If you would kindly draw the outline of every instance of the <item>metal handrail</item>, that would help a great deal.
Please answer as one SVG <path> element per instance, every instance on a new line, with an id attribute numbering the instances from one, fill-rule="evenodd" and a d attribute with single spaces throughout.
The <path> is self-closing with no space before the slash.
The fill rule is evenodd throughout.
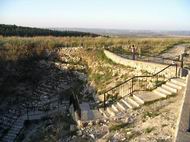
<path id="1" fill-rule="evenodd" d="M 157 58 L 160 59 L 173 61 L 178 62 L 180 62 L 180 60 L 176 58 L 179 58 L 179 56 L 177 56 L 173 58 L 169 58 L 157 56 L 146 55 L 142 55 L 139 57 L 145 57 L 149 58 L 149 57 L 153 58 Z M 123 58 L 122 54 L 118 54 L 121 55 Z M 128 55 L 132 55 L 130 54 L 125 54 Z M 136 54 L 137 56 L 139 55 L 137 54 Z"/>
<path id="2" fill-rule="evenodd" d="M 146 61 L 144 62 L 149 61 L 156 62 L 153 60 L 148 59 L 150 58 L 159 59 L 160 59 L 164 62 L 159 62 L 158 60 L 158 63 L 164 64 L 162 63 L 167 64 L 169 63 L 164 63 L 165 61 L 176 62 L 180 64 L 182 62 L 179 58 L 179 56 L 176 56 L 172 58 L 160 57 L 158 54 L 158 56 L 144 55 L 140 55 L 140 58 L 138 53 L 137 55 L 136 53 L 136 59 L 134 60 L 139 61 Z M 131 52 L 127 52 L 126 54 L 118 54 L 124 58 L 128 58 L 123 55 L 127 55 L 127 56 L 131 55 Z M 107 50 L 111 52 L 113 52 L 109 49 L 105 49 Z M 147 60 L 143 59 L 144 58 L 148 58 Z"/>
<path id="3" fill-rule="evenodd" d="M 133 83 L 134 79 L 138 78 L 153 77 L 154 77 L 167 69 L 172 66 L 175 66 L 176 68 L 175 78 L 176 76 L 177 78 L 177 70 L 178 64 L 177 63 L 171 64 L 167 66 L 158 72 L 152 75 L 137 76 L 132 76 L 134 77 L 130 78 L 127 80 L 111 88 L 107 90 L 102 93 L 100 93 L 104 95 L 104 103 L 103 101 L 104 104 L 103 105 L 105 110 L 106 104 L 107 99 L 108 101 L 108 97 L 106 100 L 106 93 L 107 93 L 119 87 L 124 84 L 130 82 L 128 81 L 132 81 L 130 89 L 131 89 L 131 92 L 130 93 L 125 95 L 125 96 L 121 97 L 122 98 L 128 95 L 131 94 L 137 90 L 133 90 Z"/>

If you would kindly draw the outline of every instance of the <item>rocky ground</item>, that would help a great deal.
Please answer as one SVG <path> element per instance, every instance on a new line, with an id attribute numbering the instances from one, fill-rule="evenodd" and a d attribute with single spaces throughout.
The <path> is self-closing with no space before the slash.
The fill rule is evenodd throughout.
<path id="1" fill-rule="evenodd" d="M 139 109 L 131 110 L 129 109 L 126 114 L 120 116 L 120 117 L 101 120 L 96 121 L 96 123 L 91 123 L 87 127 L 76 130 L 63 136 L 59 138 L 59 141 L 76 142 L 82 142 L 97 141 L 102 142 L 106 141 L 115 142 L 120 141 L 141 142 L 145 142 L 149 141 L 154 142 L 168 142 L 173 141 L 178 117 L 182 99 L 183 92 L 181 92 L 174 97 L 169 98 L 165 100 L 161 100 L 150 104 L 145 105 Z M 83 94 L 87 94 L 91 93 L 99 87 L 96 81 L 100 81 L 102 84 L 105 83 L 107 87 L 111 87 L 117 82 L 123 81 L 126 77 L 125 76 L 129 77 L 135 74 L 141 74 L 143 73 L 138 73 L 132 68 L 128 68 L 118 65 L 106 60 L 102 57 L 97 57 L 96 54 L 97 51 L 88 50 L 79 48 L 80 49 L 62 49 L 59 51 L 59 55 L 61 58 L 57 64 L 59 67 L 69 69 L 75 69 L 82 76 L 80 77 L 89 82 L 84 86 Z M 102 77 L 110 74 L 110 78 L 106 78 L 102 83 L 101 80 L 96 80 L 96 76 L 94 79 L 94 74 L 98 74 L 100 79 L 104 79 Z M 58 132 L 51 135 L 51 139 L 58 140 L 57 135 Z M 47 129 L 47 126 L 43 126 L 39 129 Z M 42 141 L 46 141 L 47 139 L 43 138 Z M 86 75 L 84 71 L 88 71 Z"/>
<path id="2" fill-rule="evenodd" d="M 168 58 L 175 58 L 179 56 L 180 55 L 185 53 L 184 60 L 184 66 L 188 68 L 190 68 L 190 55 L 189 57 L 190 53 L 190 44 L 179 44 L 181 45 L 177 45 L 172 48 L 165 53 L 161 54 L 161 57 Z"/>
<path id="3" fill-rule="evenodd" d="M 174 97 L 169 98 L 165 100 L 158 101 L 150 104 L 145 105 L 138 109 L 134 110 L 130 110 L 123 116 L 113 119 L 106 120 L 101 122 L 101 121 L 94 125 L 93 124 L 87 127 L 77 131 L 76 135 L 74 135 L 68 138 L 62 141 L 70 141 L 74 142 L 83 141 L 89 142 L 87 141 L 108 142 L 106 141 L 115 142 L 125 141 L 128 142 L 149 142 L 147 141 L 156 142 L 172 142 L 174 138 L 175 130 L 177 124 L 177 120 L 179 113 L 180 108 L 182 101 L 183 92 L 181 92 Z"/>
<path id="4" fill-rule="evenodd" d="M 58 52 L 59 57 L 59 62 L 55 63 L 58 65 L 63 68 L 71 68 L 76 70 L 81 71 L 86 73 L 86 76 L 84 76 L 88 82 L 89 85 L 94 88 L 97 92 L 105 90 L 114 86 L 118 84 L 135 75 L 142 75 L 146 73 L 142 70 L 143 71 L 138 71 L 133 68 L 128 66 L 128 67 L 113 63 L 111 60 L 107 59 L 105 55 L 104 54 L 102 49 L 94 49 L 74 48 L 61 48 Z"/>
<path id="5" fill-rule="evenodd" d="M 28 121 L 26 125 L 25 123 L 25 127 L 23 131 L 22 136 L 21 134 L 18 140 L 17 138 L 17 141 L 30 142 L 38 141 L 43 142 L 49 142 L 62 141 L 63 138 L 73 135 L 69 130 L 70 128 L 70 124 L 74 124 L 74 122 L 72 119 L 70 115 L 62 114 L 63 113 L 58 113 L 54 115 L 53 115 L 43 119 L 44 120 L 32 121 Z"/>
<path id="6" fill-rule="evenodd" d="M 70 128 L 74 123 L 69 120 L 71 120 L 69 115 L 58 116 L 53 116 L 45 120 L 35 123 L 30 124 L 26 130 L 24 141 L 43 141 L 78 142 L 88 142 L 92 141 L 105 142 L 109 141 L 112 142 L 122 141 L 139 142 L 145 142 L 149 141 L 154 142 L 169 142 L 173 140 L 178 117 L 181 104 L 182 100 L 183 92 L 181 92 L 174 97 L 169 98 L 165 100 L 161 100 L 150 104 L 145 105 L 139 109 L 131 110 L 129 109 L 126 114 L 119 116 L 121 117 L 107 119 L 103 120 L 99 120 L 94 123 L 90 123 L 87 127 L 76 130 L 75 129 L 71 132 L 69 132 Z M 102 55 L 102 51 L 90 49 L 74 48 L 62 48 L 57 52 L 59 56 L 57 60 L 54 64 L 60 69 L 70 70 L 75 72 L 80 79 L 84 81 L 83 88 L 80 93 L 83 95 L 83 100 L 89 101 L 92 97 L 96 91 L 101 91 L 110 88 L 123 81 L 135 75 L 141 75 L 146 72 L 137 72 L 134 68 L 121 66 L 113 63 Z M 178 46 L 175 52 L 178 52 Z M 166 53 L 162 54 L 167 57 Z"/>

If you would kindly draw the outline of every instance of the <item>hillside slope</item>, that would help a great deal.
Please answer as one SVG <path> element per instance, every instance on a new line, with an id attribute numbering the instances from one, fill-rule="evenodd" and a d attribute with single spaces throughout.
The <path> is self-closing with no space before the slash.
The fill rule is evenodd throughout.
<path id="1" fill-rule="evenodd" d="M 0 24 L 0 35 L 7 36 L 24 36 L 28 37 L 33 36 L 90 36 L 95 37 L 98 35 L 96 34 L 89 33 L 85 32 L 71 31 L 59 31 L 47 29 L 37 28 L 25 27 L 13 25 L 10 25 Z"/>

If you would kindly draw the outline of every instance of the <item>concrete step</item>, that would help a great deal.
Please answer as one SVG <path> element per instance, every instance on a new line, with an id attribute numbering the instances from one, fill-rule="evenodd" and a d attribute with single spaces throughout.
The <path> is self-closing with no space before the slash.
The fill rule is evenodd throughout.
<path id="1" fill-rule="evenodd" d="M 182 86 L 180 85 L 175 84 L 174 82 L 169 81 L 166 83 L 167 85 L 180 90 L 181 88 L 182 90 Z"/>
<path id="2" fill-rule="evenodd" d="M 133 99 L 134 98 L 128 97 L 128 99 L 130 102 L 132 104 L 137 107 L 141 106 Z"/>
<path id="3" fill-rule="evenodd" d="M 3 138 L 2 141 L 3 142 L 14 142 L 15 136 L 7 136 Z"/>
<path id="4" fill-rule="evenodd" d="M 117 101 L 117 106 L 119 110 L 124 111 L 125 111 L 129 108 L 121 101 L 119 101 L 118 103 Z"/>
<path id="5" fill-rule="evenodd" d="M 185 87 L 186 85 L 186 81 L 184 79 L 178 78 L 174 78 L 176 79 L 171 79 L 171 83 L 172 82 L 178 85 L 183 86 Z"/>
<path id="6" fill-rule="evenodd" d="M 163 84 L 162 87 L 163 88 L 173 93 L 177 93 L 177 89 L 170 86 L 166 84 Z"/>
<path id="7" fill-rule="evenodd" d="M 51 89 L 51 90 L 47 88 L 38 88 L 37 90 L 40 92 L 45 92 L 50 94 L 55 92 L 55 91 Z"/>
<path id="8" fill-rule="evenodd" d="M 24 125 L 24 121 L 21 126 L 21 124 L 17 124 L 13 125 L 12 129 L 13 128 L 14 129 L 19 129 L 23 127 Z"/>
<path id="9" fill-rule="evenodd" d="M 158 87 L 157 89 L 163 93 L 167 94 L 165 95 L 169 95 L 173 92 L 167 89 L 162 86 Z"/>
<path id="10" fill-rule="evenodd" d="M 42 84 L 38 87 L 42 88 L 53 89 L 52 85 L 44 84 Z"/>
<path id="11" fill-rule="evenodd" d="M 110 116 L 114 117 L 116 115 L 116 111 L 115 113 L 114 110 L 110 107 L 109 106 L 106 110 L 109 114 Z"/>
<path id="12" fill-rule="evenodd" d="M 144 104 L 144 100 L 143 100 L 137 96 L 135 95 L 133 95 L 133 98 L 138 104 L 143 105 Z"/>
<path id="13" fill-rule="evenodd" d="M 47 92 L 43 92 L 38 90 L 35 90 L 34 95 L 39 95 L 37 96 L 42 95 L 48 96 L 48 93 Z"/>
<path id="14" fill-rule="evenodd" d="M 139 98 L 144 101 L 144 103 L 150 102 L 163 98 L 163 97 L 154 92 L 146 91 L 140 91 L 133 94 L 133 95 L 137 96 Z"/>
<path id="15" fill-rule="evenodd" d="M 168 91 L 161 87 L 156 88 L 154 91 L 153 89 L 153 93 L 157 94 L 158 95 L 162 98 L 162 97 L 165 98 L 170 94 L 172 93 L 169 92 L 168 94 Z"/>
<path id="16" fill-rule="evenodd" d="M 19 132 L 21 128 L 13 131 L 11 131 L 7 134 L 9 135 L 17 135 Z"/>
<path id="17" fill-rule="evenodd" d="M 110 116 L 110 114 L 105 110 L 103 109 L 105 108 L 100 108 L 99 111 L 104 117 L 109 118 Z"/>
<path id="18" fill-rule="evenodd" d="M 15 134 L 11 134 L 11 133 L 6 136 L 6 137 L 10 138 L 11 137 L 15 139 L 17 135 L 18 134 L 13 133 Z"/>
<path id="19" fill-rule="evenodd" d="M 132 109 L 136 107 L 132 104 L 130 102 L 126 97 L 125 99 L 121 99 L 122 102 L 128 107 Z"/>
<path id="20" fill-rule="evenodd" d="M 114 111 L 115 112 L 119 112 L 118 107 L 117 109 L 117 104 L 115 104 L 111 105 L 111 106 Z"/>

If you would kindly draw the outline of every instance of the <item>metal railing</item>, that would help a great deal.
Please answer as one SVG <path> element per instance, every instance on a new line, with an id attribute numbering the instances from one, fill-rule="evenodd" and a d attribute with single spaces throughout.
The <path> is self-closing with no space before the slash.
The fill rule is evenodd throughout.
<path id="1" fill-rule="evenodd" d="M 133 95 L 134 92 L 141 91 L 152 90 L 164 83 L 168 80 L 174 77 L 177 77 L 178 75 L 178 64 L 174 63 L 167 66 L 158 72 L 152 75 L 136 76 L 133 77 L 111 88 L 100 94 L 103 95 L 103 105 L 104 109 L 111 104 L 115 103 L 114 102 L 119 100 L 129 95 Z M 175 72 L 171 72 L 170 76 L 167 77 L 163 75 L 164 71 L 171 67 L 175 67 Z"/>
<path id="2" fill-rule="evenodd" d="M 144 55 L 140 55 L 136 54 L 135 59 L 137 61 L 151 62 L 156 63 L 164 64 L 169 65 L 173 63 L 174 62 L 179 65 L 181 64 L 181 61 L 179 60 L 179 56 L 177 56 L 174 58 L 168 58 L 157 56 Z M 126 55 L 122 54 L 117 54 L 120 56 L 127 59 L 131 59 L 132 61 L 132 55 L 130 54 L 124 54 Z"/>

